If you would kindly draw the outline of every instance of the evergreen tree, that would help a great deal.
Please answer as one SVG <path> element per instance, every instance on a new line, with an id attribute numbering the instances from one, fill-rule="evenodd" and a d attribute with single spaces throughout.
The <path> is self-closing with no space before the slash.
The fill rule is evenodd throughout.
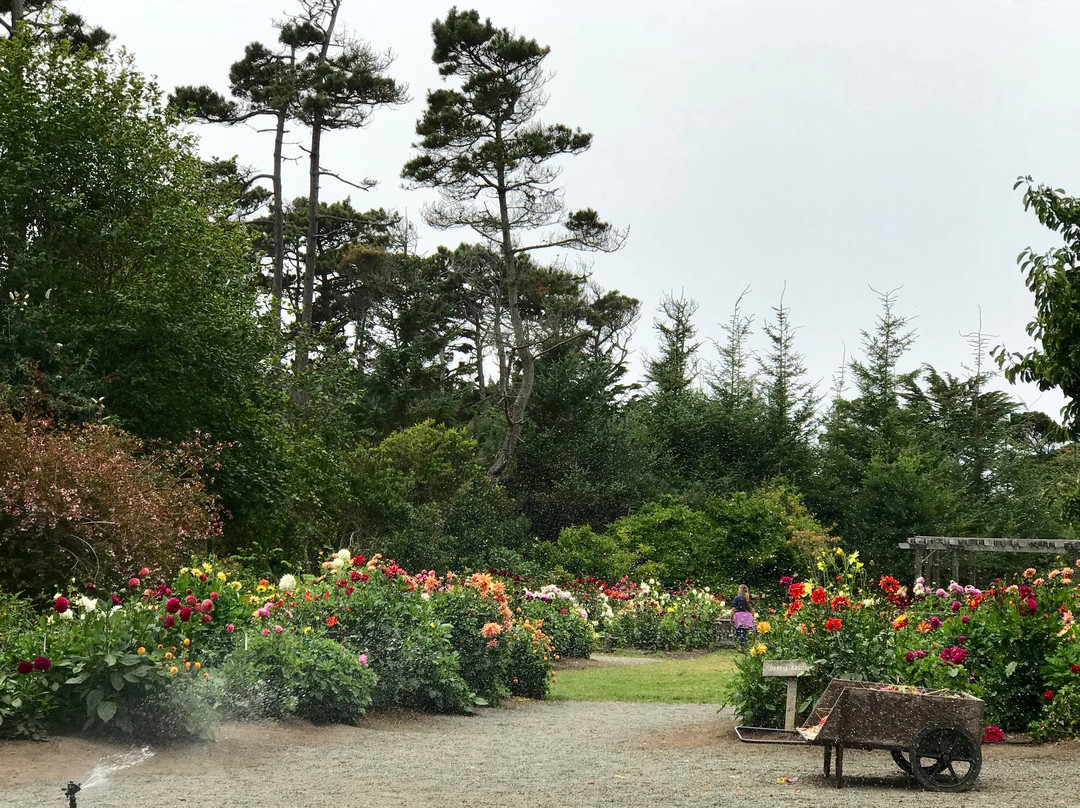
<path id="1" fill-rule="evenodd" d="M 696 334 L 693 318 L 698 309 L 696 302 L 683 296 L 676 298 L 668 292 L 661 301 L 661 312 L 664 318 L 654 321 L 654 328 L 658 334 L 660 357 L 649 362 L 646 374 L 647 380 L 654 384 L 659 395 L 680 395 L 690 389 L 698 374 L 696 354 L 702 343 L 693 341 Z"/>
<path id="2" fill-rule="evenodd" d="M 207 86 L 178 86 L 169 99 L 170 104 L 202 121 L 235 125 L 256 117 L 273 116 L 275 133 L 272 166 L 271 229 L 273 236 L 271 255 L 272 265 L 271 304 L 276 323 L 280 324 L 283 286 L 284 244 L 284 197 L 282 171 L 284 156 L 284 140 L 288 119 L 297 113 L 298 101 L 296 54 L 298 48 L 311 45 L 315 33 L 302 25 L 287 23 L 281 27 L 279 38 L 280 50 L 275 51 L 256 41 L 246 46 L 244 57 L 230 67 L 230 93 L 235 100 L 230 101 Z"/>
<path id="3" fill-rule="evenodd" d="M 432 26 L 435 47 L 433 57 L 442 76 L 458 78 L 458 88 L 429 91 L 426 111 L 417 125 L 419 155 L 405 165 L 402 175 L 416 186 L 439 188 L 442 201 L 425 209 L 425 220 L 438 229 L 469 227 L 500 253 L 500 280 L 513 343 L 500 348 L 505 354 L 501 384 L 508 398 L 505 408 L 506 434 L 488 472 L 497 477 L 507 472 L 522 430 L 535 379 L 535 350 L 529 339 L 521 308 L 520 258 L 535 250 L 554 247 L 609 251 L 620 248 L 624 237 L 589 209 L 564 215 L 561 191 L 555 185 L 559 170 L 548 163 L 554 157 L 581 153 L 590 147 L 592 136 L 560 124 L 545 125 L 534 120 L 545 100 L 541 91 L 546 78 L 542 65 L 550 49 L 481 20 L 477 11 L 459 12 L 456 8 Z M 539 232 L 560 222 L 562 232 Z M 511 393 L 511 371 L 518 377 Z"/>
<path id="4" fill-rule="evenodd" d="M 818 401 L 813 388 L 805 379 L 806 371 L 803 356 L 794 349 L 795 329 L 791 324 L 790 309 L 784 305 L 782 296 L 780 303 L 773 309 L 775 321 L 765 324 L 764 331 L 769 341 L 769 351 L 764 359 L 759 359 L 760 370 L 759 387 L 764 406 L 766 441 L 770 444 L 767 453 L 767 465 L 775 475 L 786 476 L 801 484 L 806 479 L 812 463 L 810 442 L 813 434 Z"/>
<path id="5" fill-rule="evenodd" d="M 309 346 L 312 330 L 314 292 L 318 252 L 320 182 L 324 174 L 343 180 L 323 166 L 321 155 L 322 135 L 328 131 L 362 128 L 368 124 L 375 109 L 407 101 L 406 87 L 385 74 L 392 60 L 390 54 L 378 54 L 366 44 L 334 33 L 343 0 L 300 0 L 302 9 L 297 21 L 297 30 L 304 32 L 302 43 L 310 46 L 298 66 L 300 75 L 299 118 L 310 128 L 308 211 L 308 220 L 299 330 L 294 368 L 302 373 L 309 363 Z M 356 187 L 369 188 L 374 184 L 369 181 L 358 184 L 344 181 Z"/>

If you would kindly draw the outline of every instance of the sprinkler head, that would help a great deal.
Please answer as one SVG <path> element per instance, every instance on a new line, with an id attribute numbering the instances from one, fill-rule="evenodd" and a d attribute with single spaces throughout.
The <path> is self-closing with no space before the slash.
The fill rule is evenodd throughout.
<path id="1" fill-rule="evenodd" d="M 76 799 L 75 795 L 81 790 L 81 786 L 73 781 L 69 781 L 66 787 L 62 789 L 62 793 L 68 798 L 69 804 L 69 808 L 76 808 Z"/>

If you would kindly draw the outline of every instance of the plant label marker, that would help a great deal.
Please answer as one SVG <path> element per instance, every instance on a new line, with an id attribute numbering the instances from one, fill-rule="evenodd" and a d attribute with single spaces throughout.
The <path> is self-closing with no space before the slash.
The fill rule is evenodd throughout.
<path id="1" fill-rule="evenodd" d="M 798 678 L 806 672 L 809 668 L 806 662 L 800 659 L 793 659 L 789 660 L 764 660 L 763 665 L 763 677 L 781 677 L 786 679 L 787 689 L 786 694 L 785 729 L 791 731 L 795 730 L 795 720 L 797 701 Z"/>

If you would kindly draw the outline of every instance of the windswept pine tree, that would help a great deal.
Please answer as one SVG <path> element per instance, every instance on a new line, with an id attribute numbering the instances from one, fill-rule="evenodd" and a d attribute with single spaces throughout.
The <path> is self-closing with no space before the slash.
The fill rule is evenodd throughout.
<path id="1" fill-rule="evenodd" d="M 553 158 L 585 152 L 592 144 L 592 135 L 562 124 L 542 124 L 536 119 L 546 100 L 542 92 L 547 76 L 543 66 L 550 49 L 480 18 L 479 12 L 454 10 L 431 26 L 435 44 L 433 59 L 443 77 L 456 79 L 456 87 L 429 91 L 426 111 L 417 124 L 419 154 L 405 165 L 402 175 L 416 186 L 438 188 L 442 200 L 425 208 L 425 220 L 437 229 L 469 227 L 496 250 L 501 258 L 500 279 L 510 323 L 509 362 L 506 369 L 517 379 L 504 378 L 506 434 L 488 471 L 494 476 L 502 476 L 510 466 L 522 429 L 535 381 L 535 346 L 529 338 L 521 310 L 520 262 L 528 253 L 549 248 L 612 251 L 622 246 L 625 236 L 589 209 L 566 213 L 558 181 L 559 169 L 549 163 Z"/>

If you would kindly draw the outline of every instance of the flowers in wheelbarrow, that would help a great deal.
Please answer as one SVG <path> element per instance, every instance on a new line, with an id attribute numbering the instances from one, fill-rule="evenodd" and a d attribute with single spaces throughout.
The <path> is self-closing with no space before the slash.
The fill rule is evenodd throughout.
<path id="1" fill-rule="evenodd" d="M 995 743 L 1003 741 L 1005 737 L 1004 731 L 995 725 L 991 725 L 984 728 L 984 734 L 982 739 L 984 743 Z"/>

